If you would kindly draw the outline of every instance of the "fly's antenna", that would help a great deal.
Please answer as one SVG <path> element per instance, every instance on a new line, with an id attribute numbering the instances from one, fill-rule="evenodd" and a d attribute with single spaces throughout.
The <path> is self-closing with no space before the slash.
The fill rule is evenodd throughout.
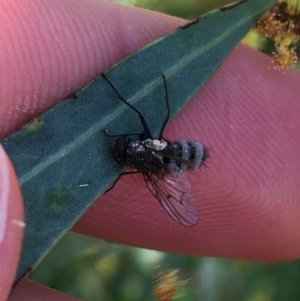
<path id="1" fill-rule="evenodd" d="M 165 91 L 165 98 L 167 110 L 167 114 L 163 122 L 158 136 L 158 140 L 160 140 L 162 139 L 164 130 L 166 125 L 168 121 L 170 116 L 170 112 L 169 99 L 167 87 L 165 75 L 163 73 L 162 75 L 164 83 Z"/>
<path id="2" fill-rule="evenodd" d="M 142 123 L 145 134 L 145 137 L 148 138 L 153 139 L 153 137 L 146 122 L 144 117 L 142 113 L 127 101 L 122 97 L 113 85 L 103 73 L 102 76 L 107 82 L 117 95 L 118 96 L 120 100 L 132 109 L 137 113 L 141 122 Z"/>

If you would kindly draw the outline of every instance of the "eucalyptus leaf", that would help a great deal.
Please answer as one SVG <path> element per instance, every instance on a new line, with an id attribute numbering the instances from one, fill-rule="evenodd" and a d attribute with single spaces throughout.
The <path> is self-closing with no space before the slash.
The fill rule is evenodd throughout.
<path id="1" fill-rule="evenodd" d="M 106 189 L 118 176 L 122 168 L 114 163 L 111 153 L 111 140 L 103 134 L 103 129 L 107 129 L 110 134 L 119 134 L 121 129 L 130 132 L 141 131 L 142 127 L 135 113 L 119 100 L 105 80 L 100 75 L 83 89 L 46 112 L 26 127 L 3 140 L 2 144 L 12 161 L 20 183 L 25 203 L 26 225 L 22 254 L 17 275 L 18 280 L 29 270 L 35 268 L 48 251 Z M 105 74 L 124 98 L 144 112 L 153 134 L 157 133 L 165 115 L 162 73 L 166 76 L 169 93 L 172 119 L 182 109 L 214 72 L 226 57 L 235 47 L 262 14 L 276 2 L 275 0 L 251 0 L 238 2 L 231 6 L 215 10 L 155 41 L 107 70 Z"/>

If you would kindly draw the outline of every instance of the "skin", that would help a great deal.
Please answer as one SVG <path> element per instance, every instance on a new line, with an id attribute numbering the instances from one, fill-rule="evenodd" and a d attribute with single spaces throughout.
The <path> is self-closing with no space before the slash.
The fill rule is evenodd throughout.
<path id="1" fill-rule="evenodd" d="M 75 231 L 116 242 L 159 250 L 201 256 L 210 256 L 266 262 L 283 261 L 294 259 L 300 256 L 300 187 L 298 183 L 300 176 L 300 129 L 299 73 L 293 70 L 277 71 L 272 68 L 271 59 L 256 51 L 240 45 L 226 60 L 204 87 L 188 105 L 168 126 L 164 134 L 168 139 L 190 138 L 199 140 L 211 149 L 211 156 L 207 163 L 208 167 L 188 175 L 200 216 L 199 224 L 192 228 L 182 227 L 171 219 L 150 194 L 142 180 L 134 176 L 123 177 L 112 191 L 99 199 L 74 227 Z M 51 107 L 65 97 L 83 86 L 114 63 L 179 26 L 186 21 L 161 14 L 98 0 L 39 1 L 35 0 L 1 1 L 0 6 L 1 23 L 0 32 L 1 42 L 0 55 L 1 71 L 0 108 L 0 138 L 5 137 L 34 117 Z M 6 300 L 14 278 L 21 246 L 23 213 L 22 199 L 18 184 L 8 157 L 0 149 L 0 203 L 5 206 L 0 222 L 0 228 L 4 237 L 0 245 L 0 300 Z M 18 286 L 8 300 L 58 300 L 71 300 L 71 298 L 25 279 Z M 129 189 L 134 184 L 135 190 Z"/>

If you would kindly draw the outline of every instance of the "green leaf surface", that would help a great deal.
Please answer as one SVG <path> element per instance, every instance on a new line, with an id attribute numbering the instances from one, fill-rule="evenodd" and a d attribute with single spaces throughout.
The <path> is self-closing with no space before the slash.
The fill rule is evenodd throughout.
<path id="1" fill-rule="evenodd" d="M 28 126 L 3 140 L 2 144 L 13 162 L 22 190 L 25 203 L 26 225 L 22 254 L 17 275 L 18 280 L 29 270 L 34 268 L 63 234 L 67 231 L 118 176 L 122 168 L 114 163 L 111 152 L 112 139 L 105 136 L 102 131 L 107 128 L 109 133 L 116 134 L 127 132 L 141 131 L 142 127 L 136 114 L 120 101 L 105 80 L 100 76 L 76 93 L 75 97 L 66 99 L 42 115 Z M 255 23 L 258 17 L 277 1 L 271 0 L 250 0 L 240 2 L 232 6 L 214 11 L 152 43 L 107 70 L 106 75 L 125 99 L 136 106 L 143 112 L 153 134 L 157 134 L 166 111 L 164 105 L 164 89 L 161 74 L 166 76 L 169 93 L 172 119 L 180 111 L 214 72 L 226 57 Z"/>

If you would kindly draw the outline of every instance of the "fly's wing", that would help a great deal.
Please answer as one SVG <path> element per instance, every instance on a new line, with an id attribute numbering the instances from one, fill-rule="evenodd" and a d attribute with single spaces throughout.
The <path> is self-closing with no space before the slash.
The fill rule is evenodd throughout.
<path id="1" fill-rule="evenodd" d="M 181 224 L 185 226 L 193 226 L 197 224 L 198 220 L 198 215 L 197 211 L 195 207 L 194 200 L 191 190 L 189 182 L 187 178 L 183 172 L 178 171 L 171 173 L 166 172 L 164 173 L 157 173 L 143 172 L 143 176 L 146 183 L 149 189 L 153 195 L 161 204 L 164 208 L 174 220 Z"/>

